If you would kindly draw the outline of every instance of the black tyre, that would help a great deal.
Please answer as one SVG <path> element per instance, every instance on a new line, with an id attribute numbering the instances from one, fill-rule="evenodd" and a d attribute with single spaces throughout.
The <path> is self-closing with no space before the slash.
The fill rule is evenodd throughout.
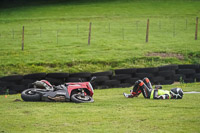
<path id="1" fill-rule="evenodd" d="M 18 93 L 20 93 L 26 89 L 28 89 L 23 85 L 12 85 L 8 87 L 10 88 L 8 89 L 16 91 Z"/>
<path id="2" fill-rule="evenodd" d="M 120 88 L 125 88 L 133 86 L 129 83 L 122 83 L 117 86 Z"/>
<path id="3" fill-rule="evenodd" d="M 22 80 L 23 78 L 23 76 L 21 75 L 10 75 L 12 76 L 8 76 L 2 77 L 0 79 L 2 81 L 13 82 L 17 82 Z"/>
<path id="4" fill-rule="evenodd" d="M 150 73 L 136 73 L 135 76 L 141 79 L 146 78 L 144 77 L 148 77 L 150 79 L 154 77 L 154 75 Z"/>
<path id="5" fill-rule="evenodd" d="M 103 72 L 100 72 L 92 73 L 92 76 L 112 76 L 113 74 L 113 72 L 111 71 L 107 71 Z"/>
<path id="6" fill-rule="evenodd" d="M 174 81 L 172 80 L 165 80 L 159 83 L 162 85 L 169 85 L 174 83 Z"/>
<path id="7" fill-rule="evenodd" d="M 178 74 L 195 74 L 196 73 L 194 69 L 179 69 L 178 72 Z"/>
<path id="8" fill-rule="evenodd" d="M 156 66 L 155 68 L 153 67 L 151 68 L 138 68 L 136 72 L 139 73 L 155 73 L 159 70 L 158 69 Z"/>
<path id="9" fill-rule="evenodd" d="M 138 69 L 134 68 L 129 68 L 127 69 L 117 69 L 115 70 L 115 74 L 132 74 L 136 73 L 136 70 Z"/>
<path id="10" fill-rule="evenodd" d="M 123 80 L 128 79 L 132 77 L 132 75 L 126 74 L 119 74 L 112 77 L 113 80 Z"/>
<path id="11" fill-rule="evenodd" d="M 109 80 L 105 81 L 102 85 L 104 85 L 110 87 L 117 87 L 120 83 L 120 81 L 116 80 Z"/>
<path id="12" fill-rule="evenodd" d="M 71 97 L 71 101 L 77 103 L 83 103 L 94 102 L 94 100 L 91 96 L 85 95 L 87 96 L 83 96 L 80 94 L 73 94 Z"/>
<path id="13" fill-rule="evenodd" d="M 46 73 L 32 73 L 34 74 L 30 74 L 24 75 L 24 79 L 33 79 L 40 80 L 45 78 L 46 77 Z"/>
<path id="14" fill-rule="evenodd" d="M 75 77 L 71 77 L 67 79 L 66 82 L 85 82 L 89 80 L 86 78 L 81 78 Z"/>
<path id="15" fill-rule="evenodd" d="M 174 81 L 178 81 L 182 82 L 186 77 L 185 75 L 181 74 L 175 74 L 173 78 L 174 78 Z"/>
<path id="16" fill-rule="evenodd" d="M 200 78 L 200 73 L 198 73 L 194 75 L 194 78 Z"/>
<path id="17" fill-rule="evenodd" d="M 41 95 L 38 93 L 33 92 L 31 89 L 26 89 L 28 90 L 24 90 L 21 94 L 21 98 L 25 101 L 41 101 Z"/>
<path id="18" fill-rule="evenodd" d="M 165 70 L 167 71 L 162 71 L 158 72 L 158 75 L 161 76 L 165 77 L 174 76 L 175 75 L 175 71 L 173 70 Z"/>
<path id="19" fill-rule="evenodd" d="M 123 82 L 127 83 L 131 83 L 129 84 L 134 85 L 137 80 L 140 80 L 140 78 L 129 78 L 131 79 L 127 79 Z"/>
<path id="20" fill-rule="evenodd" d="M 11 90 L 6 88 L 0 88 L 0 95 L 14 94 L 18 94 L 17 93 L 15 90 Z"/>
<path id="21" fill-rule="evenodd" d="M 195 79 L 191 78 L 186 78 L 185 80 L 184 78 L 184 83 L 192 83 L 196 80 Z"/>
<path id="22" fill-rule="evenodd" d="M 59 85 L 64 83 L 64 80 L 60 79 L 51 78 L 47 78 L 45 79 L 51 83 L 51 84 L 55 85 Z"/>
<path id="23" fill-rule="evenodd" d="M 164 65 L 166 66 L 162 66 L 158 67 L 159 71 L 173 70 L 177 70 L 178 69 L 178 65 Z"/>
<path id="24" fill-rule="evenodd" d="M 105 81 L 110 80 L 109 76 L 96 76 L 96 80 L 95 78 L 94 83 L 104 82 Z"/>
<path id="25" fill-rule="evenodd" d="M 189 64 L 185 65 L 179 65 L 178 68 L 181 69 L 198 69 L 199 67 L 199 65 L 197 64 Z"/>
<path id="26" fill-rule="evenodd" d="M 73 73 L 68 76 L 72 77 L 85 78 L 90 78 L 91 77 L 91 73 L 83 72 L 81 73 Z"/>
<path id="27" fill-rule="evenodd" d="M 69 73 L 48 73 L 46 76 L 46 77 L 51 78 L 56 78 L 54 79 L 59 78 L 60 79 L 61 78 L 65 78 L 69 77 Z"/>
<path id="28" fill-rule="evenodd" d="M 0 81 L 0 87 L 4 88 L 5 87 L 13 85 L 14 85 L 16 84 L 12 82 Z"/>
<path id="29" fill-rule="evenodd" d="M 154 77 L 152 82 L 156 84 L 160 84 L 159 83 L 164 81 L 165 79 L 165 78 L 161 76 L 156 76 L 158 77 Z"/>

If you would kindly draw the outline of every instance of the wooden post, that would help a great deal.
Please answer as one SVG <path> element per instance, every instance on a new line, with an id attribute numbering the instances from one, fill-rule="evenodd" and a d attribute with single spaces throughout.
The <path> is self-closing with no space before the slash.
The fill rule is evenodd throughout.
<path id="1" fill-rule="evenodd" d="M 196 25 L 195 36 L 195 40 L 197 40 L 198 32 L 198 17 L 196 17 Z"/>
<path id="2" fill-rule="evenodd" d="M 124 41 L 124 28 L 122 28 L 122 37 Z"/>
<path id="3" fill-rule="evenodd" d="M 148 42 L 149 34 L 149 20 L 148 18 L 147 23 L 146 36 L 146 44 Z"/>
<path id="4" fill-rule="evenodd" d="M 23 25 L 22 34 L 22 52 L 24 49 L 24 27 Z"/>
<path id="5" fill-rule="evenodd" d="M 90 21 L 89 28 L 89 32 L 88 41 L 88 45 L 90 45 L 91 35 L 91 27 L 92 23 Z"/>

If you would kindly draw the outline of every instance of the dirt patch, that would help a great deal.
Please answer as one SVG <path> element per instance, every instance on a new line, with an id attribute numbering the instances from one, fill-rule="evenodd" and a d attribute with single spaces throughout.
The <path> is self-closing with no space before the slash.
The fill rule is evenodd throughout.
<path id="1" fill-rule="evenodd" d="M 170 57 L 174 57 L 179 59 L 180 60 L 184 60 L 184 56 L 180 54 L 174 53 L 149 53 L 145 56 L 159 56 L 165 58 Z"/>
<path id="2" fill-rule="evenodd" d="M 16 99 L 12 102 L 20 102 L 21 100 L 20 99 Z"/>

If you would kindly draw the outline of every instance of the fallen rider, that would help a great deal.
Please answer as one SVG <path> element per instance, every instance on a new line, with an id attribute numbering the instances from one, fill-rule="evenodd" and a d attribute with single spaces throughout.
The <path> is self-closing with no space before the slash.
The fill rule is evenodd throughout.
<path id="1" fill-rule="evenodd" d="M 134 86 L 132 90 L 130 90 L 130 94 L 123 93 L 123 94 L 126 98 L 130 98 L 137 97 L 142 93 L 144 97 L 144 98 L 153 99 L 182 99 L 183 95 L 183 90 L 180 88 L 174 88 L 169 91 L 160 89 L 158 88 L 153 89 L 150 81 L 148 78 L 143 78 L 145 79 L 136 81 Z"/>

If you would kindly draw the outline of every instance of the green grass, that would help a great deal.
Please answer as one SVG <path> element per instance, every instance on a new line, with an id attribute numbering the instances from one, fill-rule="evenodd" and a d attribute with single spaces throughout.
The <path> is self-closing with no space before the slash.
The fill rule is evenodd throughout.
<path id="1" fill-rule="evenodd" d="M 123 91 L 128 93 L 131 88 L 112 88 L 114 89 L 95 90 L 94 97 L 95 102 L 93 103 L 80 104 L 70 103 L 30 102 L 18 101 L 20 102 L 14 102 L 15 99 L 21 99 L 19 94 L 17 95 L 9 95 L 6 99 L 4 96 L 0 96 L 0 132 L 10 133 L 13 132 L 28 132 L 32 133 L 48 132 L 100 132 L 108 132 L 114 133 L 119 132 L 186 132 L 184 133 L 193 132 L 200 132 L 200 113 L 199 115 L 200 107 L 200 94 L 185 94 L 182 100 L 154 100 L 144 99 L 141 94 L 138 98 L 128 99 L 122 95 Z M 180 84 L 167 86 L 163 86 L 163 88 L 169 90 L 173 87 L 181 87 L 185 91 L 198 91 L 200 83 L 193 83 L 191 84 Z"/>
<path id="2" fill-rule="evenodd" d="M 108 70 L 112 70 L 117 68 L 146 67 L 158 66 L 168 64 L 193 64 L 200 63 L 199 57 L 200 49 L 200 40 L 194 40 L 195 30 L 195 20 L 200 14 L 199 6 L 200 2 L 195 0 L 178 0 L 174 1 L 170 0 L 146 0 L 142 1 L 136 0 L 127 0 L 125 1 L 117 0 L 111 1 L 90 1 L 86 2 L 82 1 L 75 2 L 71 1 L 54 4 L 49 4 L 37 6 L 32 5 L 9 8 L 4 8 L 0 9 L 0 72 L 1 76 L 13 74 L 23 74 L 35 72 L 76 72 L 87 71 L 92 72 Z M 150 52 L 175 53 L 182 54 L 185 60 L 180 60 L 174 57 L 163 58 L 159 57 L 147 57 L 146 54 Z M 146 22 L 149 17 L 150 21 L 149 43 L 145 43 L 146 26 Z M 25 26 L 25 44 L 24 51 L 21 51 L 22 31 L 22 26 Z M 91 46 L 88 46 L 88 31 L 90 22 L 92 22 Z"/>

